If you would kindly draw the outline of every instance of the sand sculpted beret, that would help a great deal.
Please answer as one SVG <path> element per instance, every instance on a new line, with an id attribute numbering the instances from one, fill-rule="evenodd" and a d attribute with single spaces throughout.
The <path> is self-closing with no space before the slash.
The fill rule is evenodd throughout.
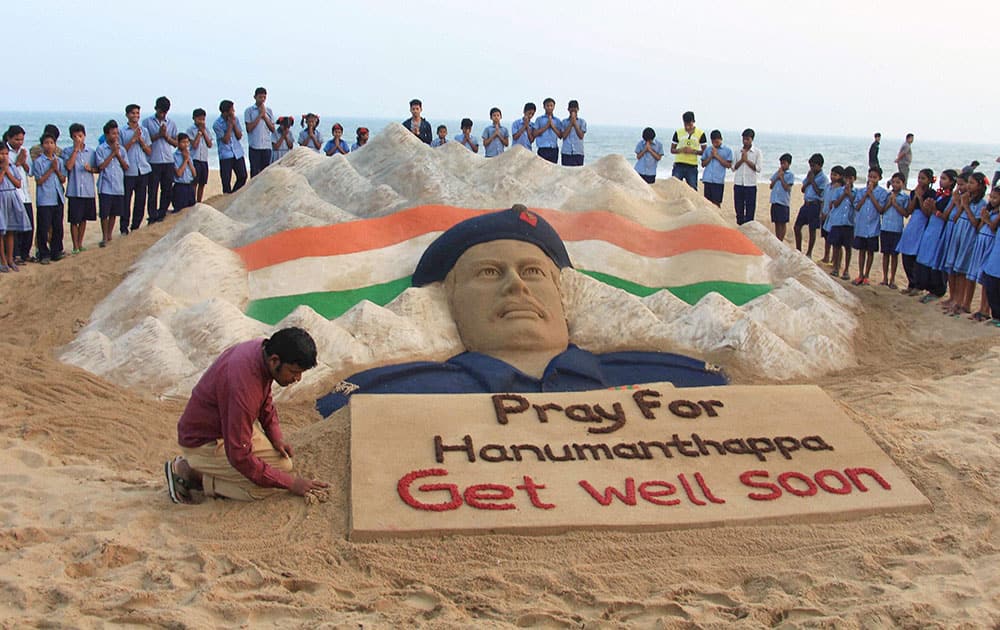
<path id="1" fill-rule="evenodd" d="M 573 267 L 562 240 L 552 226 L 541 217 L 519 203 L 509 209 L 482 215 L 460 222 L 443 233 L 428 246 L 421 258 L 412 277 L 412 285 L 416 287 L 443 280 L 465 251 L 476 245 L 497 240 L 518 240 L 536 245 L 560 268 Z"/>

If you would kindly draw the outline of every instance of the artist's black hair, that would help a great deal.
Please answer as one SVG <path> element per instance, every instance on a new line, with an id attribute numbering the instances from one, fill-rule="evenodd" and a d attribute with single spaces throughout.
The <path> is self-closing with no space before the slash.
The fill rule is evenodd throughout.
<path id="1" fill-rule="evenodd" d="M 305 370 L 313 368 L 317 363 L 317 353 L 316 344 L 307 331 L 297 327 L 288 327 L 275 332 L 270 338 L 265 340 L 263 347 L 266 356 L 277 355 L 283 364 L 293 364 Z"/>

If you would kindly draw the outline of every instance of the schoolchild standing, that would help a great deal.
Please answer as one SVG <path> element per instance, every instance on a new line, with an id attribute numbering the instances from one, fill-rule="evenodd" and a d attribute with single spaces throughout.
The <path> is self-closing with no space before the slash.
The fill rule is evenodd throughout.
<path id="1" fill-rule="evenodd" d="M 209 171 L 208 158 L 208 151 L 213 145 L 212 135 L 207 128 L 206 124 L 207 112 L 201 108 L 197 108 L 192 112 L 193 125 L 188 129 L 187 134 L 190 140 L 190 150 L 193 163 L 197 172 L 195 180 L 196 192 L 196 201 L 200 203 L 203 198 L 204 189 L 208 182 Z"/>
<path id="2" fill-rule="evenodd" d="M 893 289 L 897 289 L 895 280 L 898 264 L 898 257 L 897 246 L 900 240 L 904 226 L 904 220 L 907 215 L 908 195 L 903 192 L 904 182 L 900 173 L 895 173 L 890 180 L 890 189 L 881 213 L 880 224 L 880 250 L 882 254 L 882 261 L 883 279 L 880 285 Z"/>
<path id="3" fill-rule="evenodd" d="M 99 173 L 97 185 L 99 204 L 99 214 L 103 236 L 98 246 L 104 248 L 112 239 L 116 219 L 120 219 L 122 226 L 126 225 L 129 219 L 128 208 L 125 202 L 125 174 L 129 168 L 125 150 L 120 141 L 120 132 L 118 124 L 115 120 L 110 120 L 103 126 L 104 142 L 98 146 L 94 157 L 96 169 Z"/>
<path id="4" fill-rule="evenodd" d="M 85 250 L 83 243 L 87 222 L 97 220 L 96 199 L 96 189 L 93 174 L 97 172 L 94 162 L 94 151 L 86 146 L 86 133 L 83 124 L 73 123 L 69 130 L 73 145 L 63 150 L 62 155 L 67 172 L 66 194 L 68 199 L 68 217 L 70 226 L 72 245 L 72 254 L 77 254 Z"/>
<path id="5" fill-rule="evenodd" d="M 10 156 L 10 151 L 6 143 L 0 143 L 0 272 L 19 271 L 18 263 L 15 259 L 15 245 L 16 235 L 31 230 L 31 225 L 18 191 L 23 185 L 23 181 L 11 161 Z"/>
<path id="6" fill-rule="evenodd" d="M 146 208 L 146 201 L 148 186 L 148 179 L 151 169 L 148 158 L 152 152 L 150 134 L 140 123 L 140 105 L 130 103 L 126 108 L 127 125 L 121 132 L 121 141 L 126 151 L 126 157 L 129 167 L 126 172 L 124 186 L 126 208 L 134 198 L 130 222 L 122 221 L 120 229 L 122 236 L 140 228 Z"/>
<path id="7" fill-rule="evenodd" d="M 64 256 L 63 246 L 65 198 L 64 184 L 67 178 L 65 166 L 57 151 L 56 138 L 50 133 L 43 133 L 41 138 L 42 152 L 32 163 L 32 175 L 36 181 L 36 202 L 37 214 L 36 233 L 39 262 L 44 265 L 50 262 L 61 260 Z"/>
<path id="8" fill-rule="evenodd" d="M 143 120 L 143 125 L 152 140 L 152 150 L 149 157 L 149 162 L 151 169 L 147 198 L 147 211 L 149 223 L 163 221 L 170 203 L 173 178 L 173 152 L 177 144 L 177 126 L 167 115 L 171 106 L 170 100 L 164 96 L 156 98 L 154 115 L 150 116 Z M 159 203 L 156 202 L 159 192 Z"/>

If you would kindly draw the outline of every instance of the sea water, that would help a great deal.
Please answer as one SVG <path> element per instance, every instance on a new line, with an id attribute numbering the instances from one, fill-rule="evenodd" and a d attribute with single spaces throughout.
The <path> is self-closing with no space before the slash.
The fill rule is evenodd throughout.
<path id="1" fill-rule="evenodd" d="M 808 170 L 808 157 L 814 153 L 821 153 L 825 159 L 825 170 L 836 164 L 855 167 L 859 173 L 859 180 L 863 182 L 868 164 L 867 156 L 872 137 L 848 137 L 779 133 L 757 130 L 755 144 L 763 152 L 764 162 L 759 179 L 765 182 L 778 167 L 778 157 L 786 152 L 793 156 L 792 170 L 799 182 Z M 918 171 L 928 166 L 937 174 L 947 168 L 960 169 L 974 160 L 981 162 L 978 169 L 991 178 L 994 171 L 1000 169 L 997 159 L 1000 149 L 984 143 L 922 140 L 919 135 L 912 146 L 913 158 L 908 185 L 915 185 Z M 46 112 L 0 111 L 0 125 L 4 131 L 10 124 L 19 124 L 26 129 L 26 146 L 36 145 L 45 124 L 55 124 L 61 131 L 59 146 L 70 145 L 68 126 L 77 121 L 86 127 L 89 145 L 96 146 L 103 125 L 110 119 L 116 119 L 121 127 L 125 125 L 125 115 L 108 112 Z M 623 155 L 631 165 L 635 162 L 634 146 L 641 140 L 642 127 L 603 124 L 590 119 L 585 140 L 586 163 L 590 163 L 604 156 L 615 154 Z M 356 127 L 365 126 L 374 135 L 389 124 L 403 119 L 321 116 L 321 129 L 325 139 L 329 139 L 331 126 L 337 121 L 344 126 L 344 139 L 349 143 L 354 143 Z M 887 180 L 896 169 L 894 159 L 904 139 L 883 138 L 880 153 L 880 163 Z M 668 126 L 655 127 L 658 139 L 663 143 L 665 154 L 659 165 L 658 177 L 670 176 L 672 161 L 669 151 L 670 140 L 676 128 Z M 741 146 L 740 129 L 721 129 L 725 143 L 737 156 Z M 447 125 L 449 139 L 460 133 L 459 120 L 429 120 L 434 131 L 439 123 Z M 180 132 L 192 125 L 190 116 L 171 115 Z M 474 121 L 473 135 L 479 139 L 490 121 Z M 210 168 L 218 169 L 217 152 L 211 149 L 209 158 Z M 508 129 L 515 118 L 508 117 L 503 123 Z M 216 116 L 210 113 L 207 123 L 210 128 Z M 297 123 L 293 131 L 297 138 L 299 128 Z M 292 114 L 275 111 L 275 116 Z"/>

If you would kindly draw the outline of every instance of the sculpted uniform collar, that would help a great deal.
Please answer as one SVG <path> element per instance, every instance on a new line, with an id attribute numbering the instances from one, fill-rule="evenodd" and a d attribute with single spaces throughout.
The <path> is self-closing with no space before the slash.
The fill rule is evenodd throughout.
<path id="1" fill-rule="evenodd" d="M 567 384 L 573 389 L 585 388 L 589 386 L 599 387 L 604 385 L 605 381 L 598 356 L 570 344 L 565 351 L 555 356 L 547 366 L 541 379 L 537 379 L 522 372 L 504 361 L 476 352 L 465 352 L 449 359 L 446 363 L 458 366 L 469 376 L 481 383 L 485 392 L 523 391 L 555 391 L 557 382 L 562 381 L 561 387 L 564 392 Z M 534 383 L 532 390 L 525 390 L 522 383 Z"/>

